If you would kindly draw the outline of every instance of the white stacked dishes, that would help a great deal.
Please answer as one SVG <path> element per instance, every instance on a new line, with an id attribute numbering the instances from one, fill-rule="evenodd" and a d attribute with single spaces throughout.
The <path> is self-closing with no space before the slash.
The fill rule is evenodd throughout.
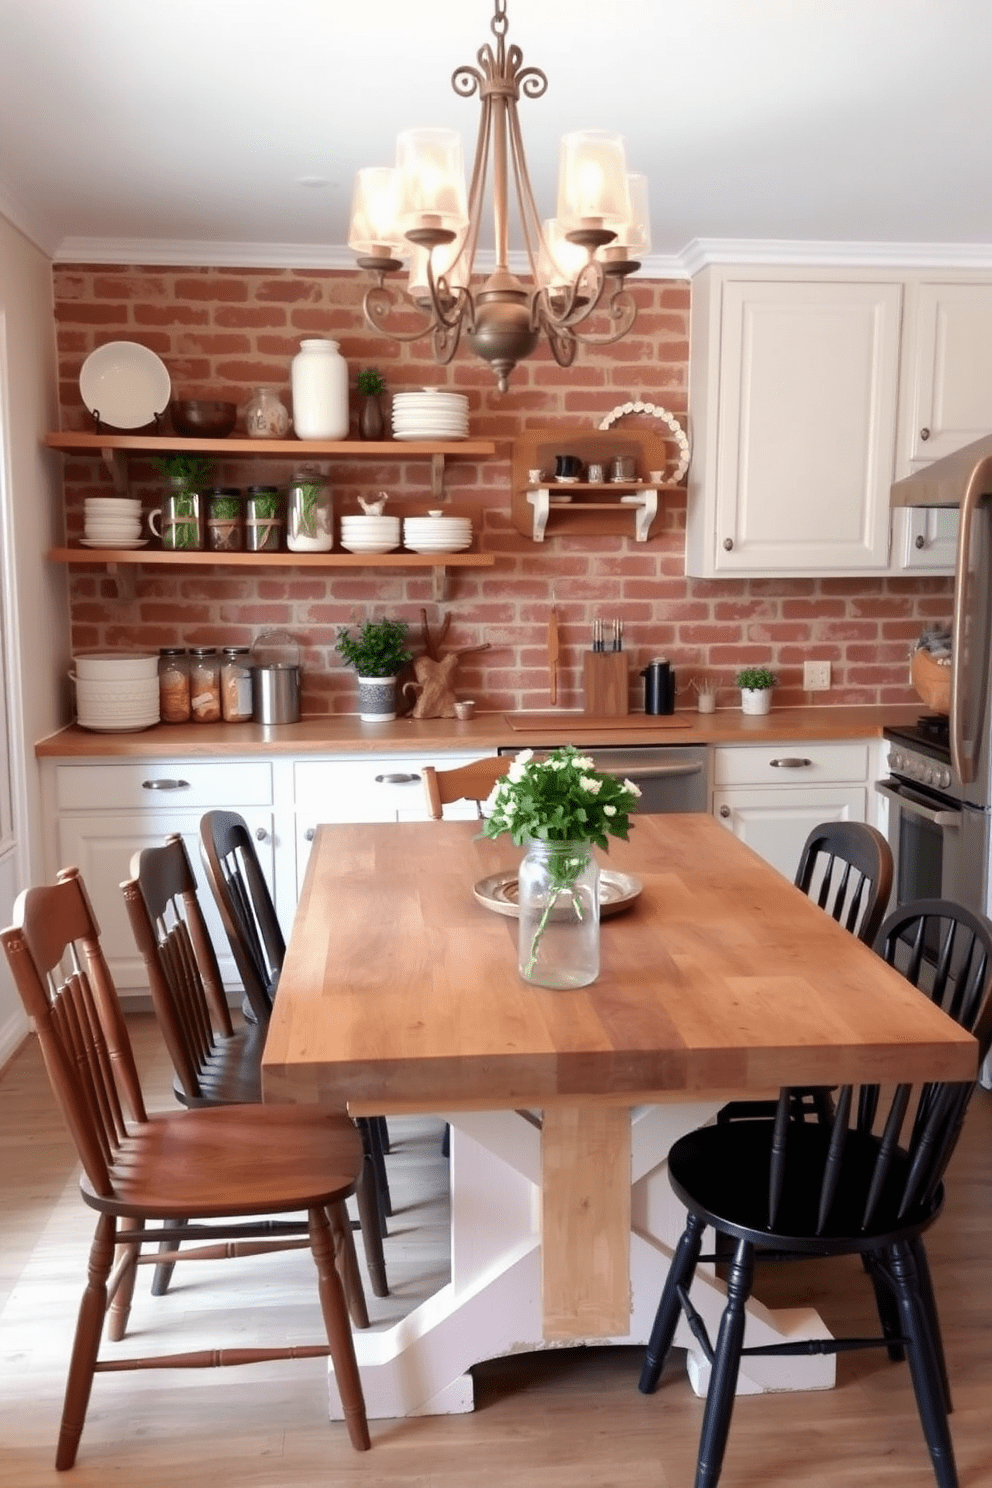
<path id="1" fill-rule="evenodd" d="M 121 497 L 94 497 L 85 499 L 84 536 L 81 543 L 86 546 L 104 548 L 131 548 L 144 545 L 141 535 L 141 523 L 142 511 L 140 501 Z"/>
<path id="2" fill-rule="evenodd" d="M 384 553 L 400 547 L 401 526 L 399 517 L 368 515 L 346 515 L 341 518 L 341 546 L 347 551 L 355 553 Z"/>
<path id="3" fill-rule="evenodd" d="M 77 722 L 83 727 L 94 731 L 123 732 L 135 731 L 152 726 L 160 720 L 157 653 L 83 653 L 73 658 L 73 670 L 70 674 L 76 689 Z"/>
<path id="4" fill-rule="evenodd" d="M 420 440 L 454 441 L 468 438 L 468 398 L 464 395 L 444 392 L 436 389 L 423 389 L 418 392 L 394 394 L 392 406 L 393 437 L 397 440 L 415 441 Z"/>
<path id="5" fill-rule="evenodd" d="M 410 551 L 425 553 L 466 551 L 472 544 L 472 524 L 469 518 L 446 516 L 440 511 L 432 511 L 425 517 L 409 517 L 404 520 L 403 533 L 404 546 Z"/>

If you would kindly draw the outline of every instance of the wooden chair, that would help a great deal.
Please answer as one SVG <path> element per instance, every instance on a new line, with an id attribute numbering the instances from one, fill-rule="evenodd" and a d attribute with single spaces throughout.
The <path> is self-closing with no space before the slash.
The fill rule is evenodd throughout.
<path id="1" fill-rule="evenodd" d="M 840 1088 L 830 1123 L 793 1121 L 790 1090 L 781 1091 L 775 1120 L 741 1120 L 693 1131 L 675 1143 L 668 1157 L 672 1187 L 688 1210 L 687 1223 L 670 1266 L 642 1368 L 640 1390 L 654 1391 L 682 1310 L 712 1366 L 697 1462 L 696 1488 L 714 1488 L 720 1477 L 741 1355 L 818 1353 L 884 1346 L 893 1360 L 907 1357 L 923 1430 L 939 1488 L 957 1488 L 957 1477 L 947 1419 L 951 1401 L 933 1290 L 922 1235 L 943 1209 L 943 1175 L 956 1142 L 974 1086 L 969 1083 L 899 1084 L 885 1100 L 878 1085 Z M 884 922 L 875 945 L 880 954 L 976 1037 L 981 1057 L 992 1044 L 992 924 L 947 901 L 923 900 L 902 907 Z M 743 1348 L 745 1313 L 756 1261 L 836 1256 L 858 1254 L 873 1285 L 882 1332 L 879 1338 L 832 1339 Z M 689 1294 L 707 1226 L 733 1241 L 725 1310 L 714 1346 Z"/>
<path id="2" fill-rule="evenodd" d="M 463 799 L 477 802 L 477 815 L 481 818 L 481 803 L 487 799 L 495 783 L 505 775 L 513 761 L 511 756 L 492 756 L 475 761 L 463 766 L 441 771 L 432 766 L 422 766 L 421 774 L 425 789 L 429 817 L 435 821 L 443 818 L 443 806 Z"/>
<path id="3" fill-rule="evenodd" d="M 351 1233 L 342 1206 L 355 1187 L 362 1162 L 361 1141 L 346 1113 L 303 1106 L 251 1104 L 147 1115 L 131 1047 L 84 884 L 75 868 L 67 868 L 53 885 L 24 890 L 14 906 L 14 924 L 0 933 L 14 981 L 38 1037 L 51 1083 L 82 1163 L 81 1193 L 98 1216 L 71 1356 L 55 1464 L 60 1471 L 74 1465 L 95 1373 L 121 1369 L 226 1365 L 300 1356 L 331 1356 L 352 1444 L 362 1451 L 370 1446 L 362 1388 L 337 1264 Z M 215 1349 L 120 1359 L 100 1355 L 105 1317 L 112 1342 L 124 1337 L 137 1265 L 158 1259 L 140 1254 L 147 1241 L 205 1241 L 196 1249 L 173 1251 L 172 1260 L 217 1259 L 251 1252 L 255 1238 L 265 1243 L 282 1232 L 282 1217 L 305 1211 L 327 1341 L 306 1346 Z"/>
<path id="4" fill-rule="evenodd" d="M 877 829 L 865 823 L 840 821 L 822 823 L 814 828 L 805 841 L 794 883 L 842 926 L 869 945 L 873 943 L 888 907 L 893 881 L 893 857 L 887 841 Z M 802 1087 L 793 1089 L 793 1115 L 802 1118 L 811 1113 L 829 1121 L 832 1116 L 831 1096 L 825 1088 Z M 723 1122 L 756 1115 L 775 1116 L 776 1101 L 736 1101 L 725 1104 L 717 1118 Z"/>
<path id="5" fill-rule="evenodd" d="M 247 823 L 236 812 L 216 810 L 205 814 L 200 821 L 201 861 L 250 1006 L 264 1033 L 267 1027 L 285 953 L 285 941 Z M 385 1219 L 391 1208 L 384 1157 L 385 1123 L 379 1118 L 359 1118 L 356 1124 L 361 1134 L 366 1158 L 357 1198 L 364 1249 L 374 1295 L 382 1298 L 389 1295 L 382 1242 L 387 1233 Z"/>

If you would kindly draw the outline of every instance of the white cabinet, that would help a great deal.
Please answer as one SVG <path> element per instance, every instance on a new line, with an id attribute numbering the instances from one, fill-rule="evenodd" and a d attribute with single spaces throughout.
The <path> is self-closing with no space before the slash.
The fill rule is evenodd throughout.
<path id="1" fill-rule="evenodd" d="M 686 570 L 691 575 L 845 574 L 885 569 L 888 561 L 889 500 L 897 422 L 903 284 L 892 279 L 865 280 L 852 275 L 807 271 L 735 270 L 709 267 L 693 282 L 690 406 L 694 451 L 689 477 Z"/>
<path id="2" fill-rule="evenodd" d="M 870 784 L 878 769 L 878 747 L 868 740 L 848 743 L 794 743 L 764 746 L 718 746 L 714 751 L 713 815 L 725 826 L 788 879 L 794 879 L 804 843 L 812 828 L 824 821 L 868 819 Z"/>
<path id="3" fill-rule="evenodd" d="M 146 847 L 161 846 L 169 833 L 182 835 L 198 881 L 199 895 L 226 985 L 239 986 L 237 972 L 199 860 L 199 821 L 205 811 L 216 808 L 234 809 L 245 818 L 254 835 L 264 873 L 275 890 L 275 827 L 271 765 L 265 761 L 198 761 L 163 759 L 152 762 L 114 761 L 73 764 L 45 761 L 46 795 L 52 815 L 50 835 L 51 871 L 72 864 L 81 870 L 101 931 L 101 942 L 117 987 L 122 992 L 148 988 L 144 967 L 136 949 L 120 886 L 130 875 L 131 855 Z"/>
<path id="4" fill-rule="evenodd" d="M 492 751 L 478 751 L 471 753 L 448 753 L 428 761 L 422 756 L 389 755 L 296 760 L 294 767 L 294 783 L 297 898 L 300 891 L 316 826 L 323 822 L 395 822 L 427 819 L 426 794 L 419 770 L 426 763 L 435 763 L 442 768 L 456 768 Z M 476 816 L 474 803 L 460 801 L 445 808 L 446 819 L 469 818 Z"/>
<path id="5" fill-rule="evenodd" d="M 911 573 L 954 574 L 959 514 L 957 508 L 897 508 L 892 511 L 892 543 L 890 568 L 894 572 Z"/>
<path id="6" fill-rule="evenodd" d="M 926 463 L 949 454 L 992 431 L 992 282 L 957 277 L 920 281 L 909 296 L 902 381 L 903 391 L 896 475 L 901 478 Z"/>

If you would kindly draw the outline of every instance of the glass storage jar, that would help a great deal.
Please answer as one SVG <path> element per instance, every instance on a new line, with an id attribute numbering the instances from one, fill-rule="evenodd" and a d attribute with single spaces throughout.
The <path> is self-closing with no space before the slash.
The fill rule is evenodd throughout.
<path id="1" fill-rule="evenodd" d="M 215 647 L 193 648 L 190 652 L 190 679 L 191 711 L 193 721 L 206 723 L 219 721 L 221 717 L 220 684 L 220 661 Z"/>
<path id="2" fill-rule="evenodd" d="M 289 427 L 289 413 L 272 386 L 264 386 L 256 389 L 254 393 L 245 406 L 244 414 L 246 430 L 250 437 L 263 438 L 280 438 L 286 435 Z"/>
<path id="3" fill-rule="evenodd" d="M 518 969 L 523 980 L 539 986 L 558 989 L 581 987 L 594 982 L 599 974 L 600 941 L 599 922 L 599 866 L 588 841 L 529 841 L 518 875 Z"/>
<path id="4" fill-rule="evenodd" d="M 252 669 L 250 663 L 249 647 L 244 646 L 223 647 L 221 662 L 221 708 L 223 720 L 227 722 L 238 722 L 251 721 L 253 714 Z"/>
<path id="5" fill-rule="evenodd" d="M 202 521 L 203 505 L 201 494 L 184 478 L 168 478 L 168 489 L 162 501 L 159 513 L 152 512 L 149 516 L 149 525 L 165 550 L 200 550 L 203 545 L 203 530 Z"/>
<path id="6" fill-rule="evenodd" d="M 158 672 L 159 688 L 160 718 L 163 723 L 184 723 L 190 721 L 191 707 L 189 660 L 183 648 L 162 648 L 159 653 Z"/>
<path id="7" fill-rule="evenodd" d="M 248 488 L 245 521 L 246 547 L 249 551 L 274 552 L 280 550 L 283 525 L 280 498 L 276 486 L 253 485 Z"/>
<path id="8" fill-rule="evenodd" d="M 208 548 L 213 551 L 224 552 L 240 551 L 242 544 L 242 504 L 240 487 L 214 487 L 207 495 L 207 513 L 206 524 Z"/>
<path id="9" fill-rule="evenodd" d="M 294 475 L 287 488 L 286 533 L 286 546 L 291 551 L 330 551 L 333 546 L 333 502 L 331 490 L 321 473 L 303 470 Z"/>

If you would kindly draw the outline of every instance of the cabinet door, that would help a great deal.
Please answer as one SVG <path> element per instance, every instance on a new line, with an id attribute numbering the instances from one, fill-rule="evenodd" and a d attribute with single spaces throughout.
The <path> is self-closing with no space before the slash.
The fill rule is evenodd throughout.
<path id="1" fill-rule="evenodd" d="M 902 289 L 897 283 L 730 281 L 723 286 L 720 332 L 714 571 L 728 574 L 847 573 L 888 566 L 889 498 L 895 443 Z"/>
<path id="2" fill-rule="evenodd" d="M 101 943 L 118 991 L 147 990 L 148 984 L 142 960 L 136 949 L 120 885 L 129 876 L 132 854 L 145 848 L 162 845 L 168 833 L 181 834 L 198 882 L 198 895 L 226 987 L 238 989 L 240 980 L 200 862 L 199 847 L 200 812 L 78 813 L 60 815 L 56 823 L 58 861 L 79 866 L 101 930 Z M 274 890 L 274 847 L 272 809 L 241 807 L 240 812 L 254 835 L 261 864 L 270 886 Z"/>
<path id="3" fill-rule="evenodd" d="M 936 460 L 992 431 L 992 284 L 929 282 L 918 286 L 914 337 L 910 368 L 905 379 L 912 410 L 903 444 L 911 462 Z"/>
<path id="4" fill-rule="evenodd" d="M 811 830 L 823 821 L 866 821 L 866 788 L 862 786 L 830 786 L 800 790 L 775 788 L 717 789 L 713 797 L 713 810 L 717 820 L 792 882 L 795 877 L 803 846 Z"/>
<path id="5" fill-rule="evenodd" d="M 892 511 L 893 533 L 891 565 L 893 571 L 954 575 L 955 570 L 959 510 L 950 508 L 897 508 Z"/>

